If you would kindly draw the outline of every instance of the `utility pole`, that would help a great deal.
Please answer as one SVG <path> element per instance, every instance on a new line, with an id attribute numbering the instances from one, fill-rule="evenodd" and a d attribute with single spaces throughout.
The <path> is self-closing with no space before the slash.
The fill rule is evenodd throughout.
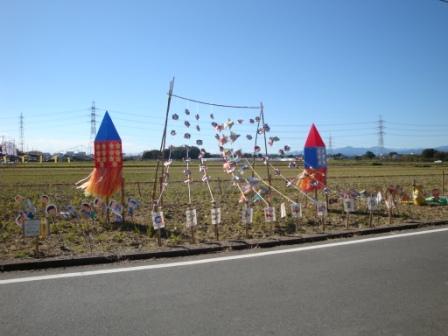
<path id="1" fill-rule="evenodd" d="M 93 154 L 93 145 L 96 134 L 96 110 L 95 101 L 92 102 L 90 118 L 91 119 L 90 123 L 91 123 L 90 135 L 89 148 L 90 154 Z"/>
<path id="2" fill-rule="evenodd" d="M 385 130 L 384 121 L 381 115 L 379 117 L 377 129 L 378 130 L 377 134 L 378 136 L 378 144 L 380 152 L 380 156 L 383 156 L 384 154 L 384 137 L 385 133 L 384 128 Z"/>
<path id="3" fill-rule="evenodd" d="M 24 120 L 23 113 L 21 113 L 19 118 L 20 136 L 20 145 L 21 151 L 23 154 L 24 148 Z"/>

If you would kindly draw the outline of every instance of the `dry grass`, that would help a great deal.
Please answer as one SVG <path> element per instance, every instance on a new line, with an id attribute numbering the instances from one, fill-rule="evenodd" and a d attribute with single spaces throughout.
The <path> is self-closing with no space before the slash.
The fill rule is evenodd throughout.
<path id="1" fill-rule="evenodd" d="M 74 219 L 69 221 L 58 218 L 51 226 L 52 235 L 41 243 L 39 248 L 43 256 L 77 255 L 93 253 L 121 253 L 154 249 L 157 245 L 153 235 L 150 211 L 152 184 L 154 176 L 154 162 L 129 162 L 124 169 L 126 184 L 126 197 L 134 197 L 142 202 L 132 221 L 129 217 L 125 223 L 107 226 L 103 215 L 99 213 L 98 220 Z M 38 209 L 38 217 L 43 218 L 43 209 L 39 207 L 39 196 L 45 194 L 61 209 L 70 204 L 78 208 L 83 200 L 90 200 L 74 187 L 75 182 L 88 175 L 91 169 L 90 164 L 26 164 L 13 167 L 0 167 L 0 259 L 26 258 L 34 257 L 34 240 L 21 238 L 21 229 L 13 222 L 19 210 L 14 204 L 14 195 L 19 194 L 32 200 Z M 333 162 L 329 169 L 329 186 L 335 193 L 351 190 L 384 191 L 388 185 L 399 185 L 410 195 L 413 181 L 424 186 L 427 194 L 434 188 L 441 188 L 443 166 L 438 165 L 409 163 L 383 163 L 373 166 L 371 162 Z M 183 165 L 178 161 L 171 170 L 171 182 L 165 196 L 163 206 L 167 227 L 164 245 L 171 246 L 189 244 L 190 232 L 185 227 L 185 211 L 188 206 L 187 186 L 181 182 L 183 178 Z M 211 186 L 218 204 L 222 210 L 221 239 L 245 239 L 245 228 L 240 222 L 241 207 L 238 203 L 239 193 L 217 162 L 209 165 L 209 174 L 212 178 Z M 296 223 L 300 225 L 298 233 L 311 233 L 320 231 L 314 208 L 310 203 L 304 209 L 304 217 L 297 223 L 289 216 L 285 219 L 280 219 L 273 225 L 264 223 L 262 208 L 263 204 L 254 206 L 254 222 L 250 229 L 250 238 L 272 237 L 294 233 Z M 193 163 L 192 206 L 198 210 L 198 225 L 196 235 L 199 242 L 215 240 L 210 215 L 211 202 L 207 186 L 201 182 L 197 163 Z M 398 206 L 393 218 L 393 223 L 409 220 L 434 220 L 447 218 L 447 207 L 421 207 L 403 204 Z M 326 220 L 326 231 L 345 230 L 345 220 L 340 202 L 330 204 L 330 212 Z M 369 221 L 365 203 L 361 198 L 357 203 L 357 213 L 350 216 L 350 227 L 365 227 Z M 293 189 L 287 189 L 283 181 L 275 179 L 274 186 L 291 198 L 305 204 L 304 198 Z M 374 225 L 389 225 L 385 209 L 381 207 L 375 216 Z M 272 193 L 272 204 L 277 208 L 277 218 L 280 214 L 280 203 L 285 201 L 280 195 Z M 296 176 L 299 171 L 288 169 L 283 162 L 278 166 L 286 177 Z M 266 176 L 266 167 L 259 165 L 258 172 Z"/>

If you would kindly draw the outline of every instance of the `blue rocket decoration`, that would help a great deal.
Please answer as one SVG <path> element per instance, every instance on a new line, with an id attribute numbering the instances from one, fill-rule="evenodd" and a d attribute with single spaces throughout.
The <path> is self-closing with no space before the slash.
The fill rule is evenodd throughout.
<path id="1" fill-rule="evenodd" d="M 122 143 L 119 135 L 107 111 L 106 112 L 96 136 L 94 143 L 94 157 L 95 167 L 91 174 L 83 181 L 88 180 L 78 188 L 85 190 L 85 194 L 103 197 L 108 197 L 120 189 L 122 182 L 122 168 L 123 164 L 122 151 Z"/>
<path id="2" fill-rule="evenodd" d="M 304 147 L 304 167 L 305 169 L 302 177 L 299 182 L 299 186 L 302 191 L 308 192 L 314 190 L 323 189 L 326 185 L 327 164 L 326 147 L 315 125 L 313 123 Z"/>

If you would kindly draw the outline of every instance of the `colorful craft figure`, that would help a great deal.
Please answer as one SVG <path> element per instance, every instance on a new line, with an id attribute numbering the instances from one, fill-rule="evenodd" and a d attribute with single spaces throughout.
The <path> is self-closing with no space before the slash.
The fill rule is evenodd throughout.
<path id="1" fill-rule="evenodd" d="M 84 190 L 86 195 L 92 195 L 102 197 L 109 197 L 120 189 L 122 181 L 122 143 L 119 135 L 107 111 L 106 112 L 95 139 L 94 146 L 94 153 L 95 167 L 91 174 L 86 179 L 79 182 L 88 181 L 77 187 Z"/>
<path id="2" fill-rule="evenodd" d="M 325 145 L 315 125 L 313 123 L 304 147 L 304 171 L 299 178 L 298 187 L 305 192 L 322 189 L 326 186 L 327 162 Z"/>

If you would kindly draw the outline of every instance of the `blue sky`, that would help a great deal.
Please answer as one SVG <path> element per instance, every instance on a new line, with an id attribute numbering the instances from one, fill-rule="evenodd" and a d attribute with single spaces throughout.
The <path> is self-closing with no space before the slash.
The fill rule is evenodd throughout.
<path id="1" fill-rule="evenodd" d="M 266 120 L 281 141 L 277 145 L 289 144 L 294 150 L 302 148 L 310 124 L 315 121 L 326 142 L 331 133 L 334 147 L 377 145 L 376 122 L 381 114 L 386 126 L 385 147 L 431 147 L 448 144 L 446 133 L 448 126 L 448 5 L 438 0 L 363 0 L 231 1 L 12 1 L 1 0 L 0 5 L 0 135 L 19 140 L 18 116 L 23 112 L 25 128 L 25 148 L 52 151 L 83 148 L 88 144 L 90 131 L 90 103 L 95 99 L 100 119 L 107 108 L 122 138 L 125 152 L 136 152 L 159 146 L 169 81 L 175 75 L 175 94 L 203 100 L 228 104 L 257 105 L 262 101 L 265 106 Z M 217 151 L 208 113 L 214 113 L 219 122 L 228 117 L 246 119 L 256 116 L 254 111 L 221 109 L 173 100 L 172 111 L 185 119 L 184 108 L 200 114 L 201 133 L 192 132 L 192 140 L 203 139 L 207 150 Z M 168 144 L 183 144 L 184 127 L 170 120 L 168 130 L 175 129 L 179 135 L 169 138 Z M 247 123 L 234 129 L 243 135 L 254 131 Z M 253 145 L 242 137 L 236 145 L 248 151 Z"/>

